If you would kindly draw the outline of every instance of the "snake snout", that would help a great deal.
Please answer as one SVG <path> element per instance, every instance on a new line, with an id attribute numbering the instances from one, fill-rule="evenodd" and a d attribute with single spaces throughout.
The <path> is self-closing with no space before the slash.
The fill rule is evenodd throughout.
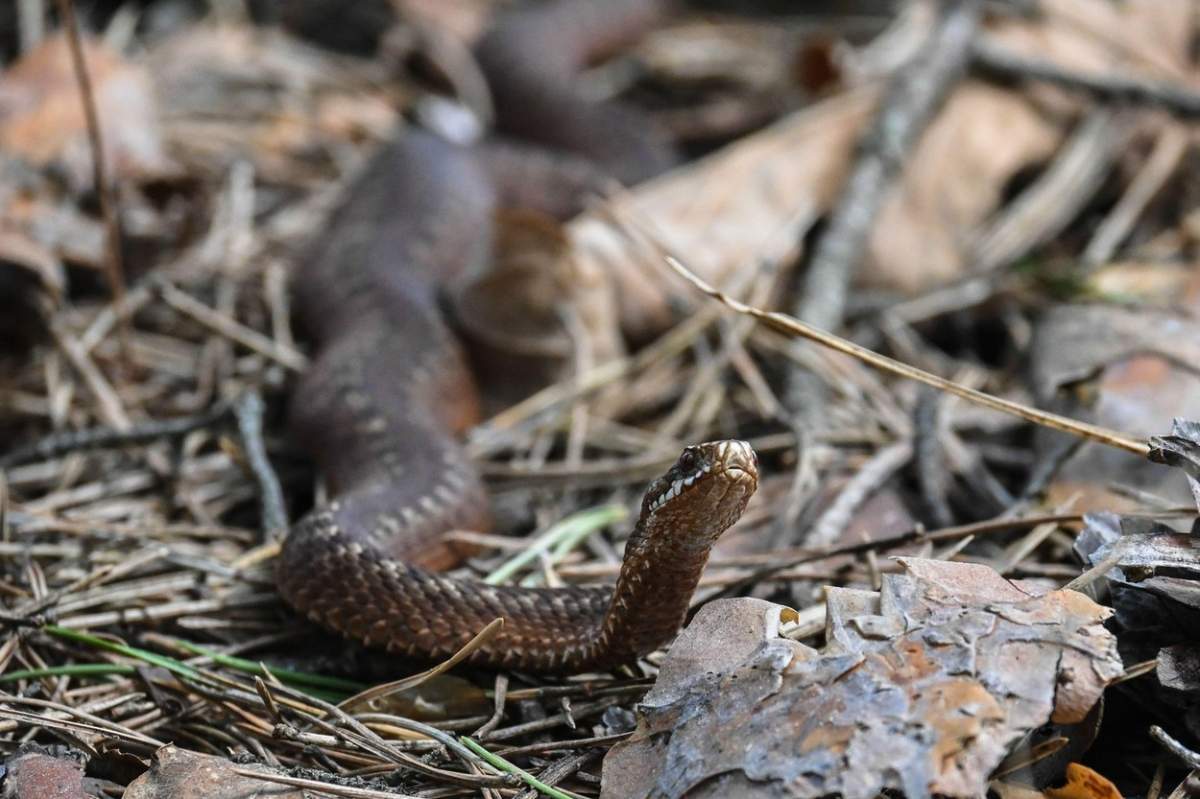
<path id="1" fill-rule="evenodd" d="M 715 460 L 718 468 L 723 471 L 730 472 L 740 472 L 747 476 L 757 480 L 758 472 L 758 461 L 756 453 L 748 442 L 740 440 L 728 440 L 712 443 L 715 453 Z"/>

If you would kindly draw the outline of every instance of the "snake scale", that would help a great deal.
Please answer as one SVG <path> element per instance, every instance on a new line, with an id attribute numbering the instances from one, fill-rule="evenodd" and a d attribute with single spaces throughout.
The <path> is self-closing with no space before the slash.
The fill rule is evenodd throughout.
<path id="1" fill-rule="evenodd" d="M 678 631 L 712 544 L 741 514 L 757 485 L 757 458 L 746 443 L 731 440 L 688 447 L 671 469 L 648 488 L 615 587 L 533 588 L 498 586 L 440 575 L 457 557 L 439 538 L 450 529 L 487 529 L 490 510 L 481 479 L 456 439 L 479 415 L 478 401 L 464 354 L 439 309 L 439 289 L 468 274 L 490 254 L 492 214 L 499 208 L 522 204 L 562 216 L 573 212 L 602 174 L 632 183 L 668 166 L 671 154 L 632 113 L 582 100 L 570 80 L 593 56 L 627 42 L 660 17 L 665 4 L 651 0 L 562 0 L 503 15 L 475 50 L 494 96 L 498 129 L 514 140 L 458 148 L 424 132 L 406 131 L 374 158 L 300 266 L 294 281 L 299 319 L 317 346 L 313 363 L 301 378 L 292 399 L 291 431 L 312 455 L 329 486 L 331 499 L 292 526 L 279 559 L 277 581 L 282 597 L 310 619 L 339 633 L 396 653 L 434 659 L 451 655 L 496 617 L 506 620 L 501 630 L 470 656 L 476 664 L 541 672 L 595 671 L 626 664 L 664 644 Z"/>

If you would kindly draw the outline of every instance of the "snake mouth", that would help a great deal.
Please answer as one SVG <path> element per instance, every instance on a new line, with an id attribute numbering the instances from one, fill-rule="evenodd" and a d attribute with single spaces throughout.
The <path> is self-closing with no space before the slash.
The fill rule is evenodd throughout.
<path id="1" fill-rule="evenodd" d="M 757 472 L 738 466 L 730 466 L 725 468 L 725 474 L 736 480 L 740 481 L 750 479 L 757 479 Z"/>

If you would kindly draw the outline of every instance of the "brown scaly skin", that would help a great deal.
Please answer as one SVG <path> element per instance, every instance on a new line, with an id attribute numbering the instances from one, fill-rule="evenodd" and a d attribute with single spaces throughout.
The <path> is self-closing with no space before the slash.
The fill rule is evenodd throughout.
<path id="1" fill-rule="evenodd" d="M 463 354 L 439 312 L 437 290 L 472 272 L 489 254 L 491 218 L 498 206 L 535 206 L 550 214 L 569 215 L 611 174 L 637 180 L 664 166 L 663 148 L 618 109 L 593 106 L 572 95 L 564 70 L 576 69 L 597 51 L 618 46 L 661 13 L 660 0 L 560 0 L 503 20 L 478 48 L 497 98 L 500 127 L 513 132 L 524 108 L 531 139 L 554 150 L 497 140 L 468 150 L 410 131 L 380 153 L 366 170 L 296 274 L 297 310 L 318 351 L 292 397 L 292 433 L 308 448 L 329 485 L 332 501 L 315 509 L 291 530 L 278 563 L 277 582 L 284 598 L 311 619 L 342 634 L 404 654 L 436 659 L 452 654 L 494 618 L 505 618 L 503 631 L 473 655 L 476 663 L 533 671 L 574 672 L 625 664 L 670 640 L 680 625 L 713 541 L 741 514 L 758 480 L 753 452 L 742 442 L 720 442 L 687 449 L 676 466 L 649 489 L 615 588 L 531 589 L 493 586 L 434 574 L 455 564 L 455 554 L 439 539 L 449 529 L 487 529 L 490 515 L 482 482 L 455 437 L 479 415 L 476 394 Z M 680 495 L 657 504 L 678 480 Z M 555 45 L 529 49 L 536 41 L 553 41 Z"/>
<path id="2" fill-rule="evenodd" d="M 638 523 L 628 542 L 616 587 L 529 588 L 488 585 L 478 581 L 438 575 L 393 558 L 362 536 L 337 525 L 343 499 L 309 516 L 293 529 L 281 563 L 280 588 L 286 599 L 318 623 L 373 645 L 401 654 L 437 659 L 451 655 L 494 618 L 505 618 L 504 628 L 471 656 L 475 664 L 540 672 L 577 672 L 601 670 L 627 664 L 668 642 L 679 629 L 713 543 L 741 514 L 757 486 L 757 462 L 753 450 L 743 441 L 722 441 L 687 447 L 677 463 L 647 490 Z"/>

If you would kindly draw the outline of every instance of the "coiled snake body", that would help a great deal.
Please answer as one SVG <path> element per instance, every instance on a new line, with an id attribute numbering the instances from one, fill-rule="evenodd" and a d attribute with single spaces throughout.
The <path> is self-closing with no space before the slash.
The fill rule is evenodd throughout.
<path id="1" fill-rule="evenodd" d="M 500 204 L 531 200 L 550 212 L 567 213 L 594 175 L 580 161 L 524 152 L 517 163 L 512 146 L 455 147 L 426 134 L 409 132 L 378 154 L 301 267 L 295 281 L 299 314 L 319 349 L 292 398 L 292 427 L 326 476 L 333 498 L 292 527 L 279 560 L 277 579 L 282 596 L 311 619 L 347 636 L 403 654 L 438 659 L 452 654 L 494 618 L 505 618 L 503 629 L 472 655 L 475 663 L 533 671 L 574 672 L 621 666 L 663 644 L 678 630 L 714 540 L 740 516 L 757 483 L 756 458 L 745 442 L 716 442 L 687 448 L 674 467 L 648 489 L 615 587 L 528 588 L 496 586 L 436 574 L 454 563 L 454 554 L 438 538 L 449 529 L 486 529 L 489 509 L 480 479 L 455 438 L 479 413 L 464 355 L 438 310 L 438 287 L 453 281 L 487 257 L 492 213 Z M 614 109 L 586 107 L 563 82 L 562 66 L 583 63 L 594 48 L 617 45 L 656 16 L 658 2 L 568 0 L 501 23 L 478 49 L 487 74 L 508 75 L 493 86 L 500 123 L 516 104 L 534 115 L 539 107 L 564 124 L 523 122 L 527 137 L 572 150 L 628 181 L 665 164 L 665 150 Z M 543 51 L 550 73 L 526 65 L 530 41 L 556 41 L 566 53 Z"/>

